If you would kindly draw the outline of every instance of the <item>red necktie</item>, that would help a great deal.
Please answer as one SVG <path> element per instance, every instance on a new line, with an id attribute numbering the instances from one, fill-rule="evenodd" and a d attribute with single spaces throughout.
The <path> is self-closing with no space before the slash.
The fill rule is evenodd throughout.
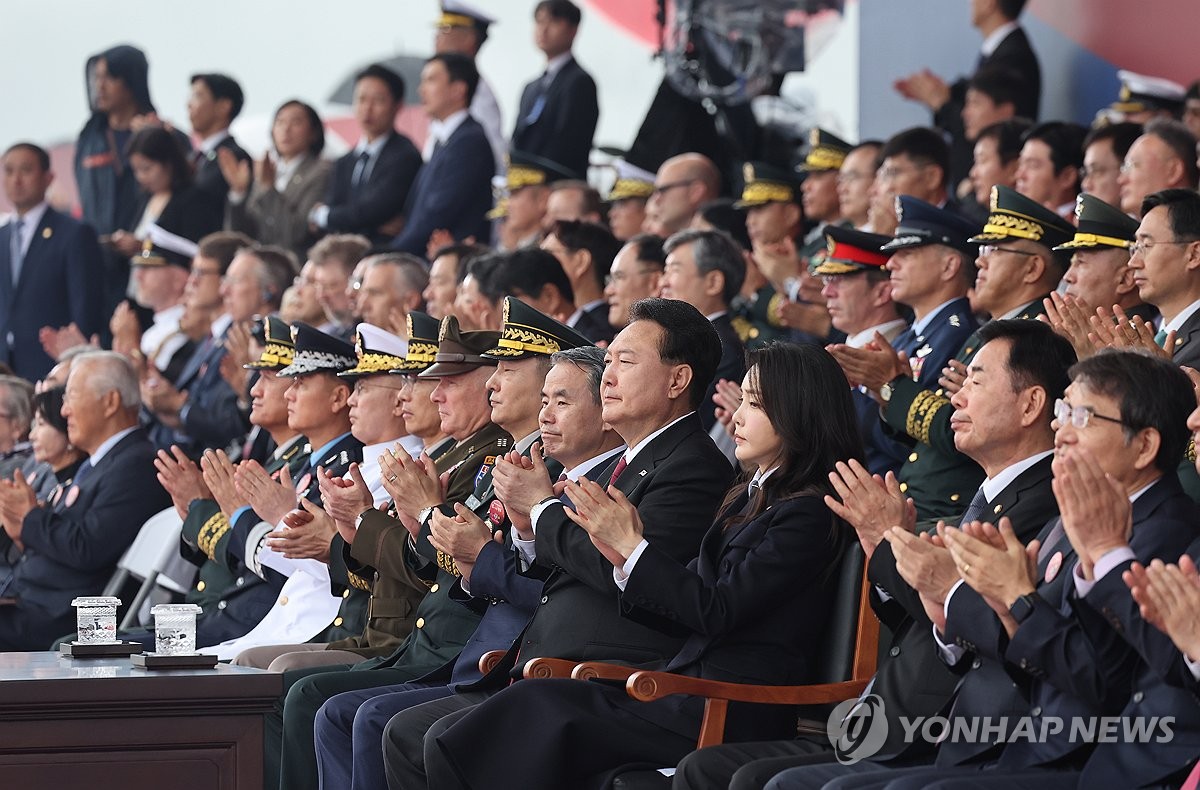
<path id="1" fill-rule="evenodd" d="M 610 478 L 608 485 L 611 486 L 615 485 L 620 476 L 627 467 L 626 457 L 622 456 L 615 468 Z"/>

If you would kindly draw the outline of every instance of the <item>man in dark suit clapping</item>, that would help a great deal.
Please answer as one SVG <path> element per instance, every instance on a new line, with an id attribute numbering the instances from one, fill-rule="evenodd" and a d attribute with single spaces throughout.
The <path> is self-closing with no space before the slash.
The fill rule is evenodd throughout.
<path id="1" fill-rule="evenodd" d="M 308 216 L 314 232 L 360 233 L 375 243 L 385 243 L 397 232 L 410 188 L 422 163 L 420 153 L 409 139 L 394 130 L 395 117 L 404 102 L 405 82 L 399 75 L 384 66 L 373 63 L 356 76 L 354 91 L 354 114 L 364 134 L 355 148 L 336 162 L 324 203 L 314 207 Z"/>
<path id="2" fill-rule="evenodd" d="M 393 248 L 425 257 L 431 233 L 445 229 L 457 242 L 468 238 L 487 239 L 489 230 L 486 215 L 491 207 L 491 181 L 494 163 L 492 151 L 484 128 L 467 112 L 479 82 L 479 73 L 470 57 L 455 52 L 433 55 L 423 67 L 419 91 L 423 107 L 429 116 L 433 147 L 427 163 L 418 174 L 404 209 L 406 220 L 404 230 L 391 242 Z"/>
<path id="3" fill-rule="evenodd" d="M 76 596 L 99 595 L 124 550 L 130 545 L 144 521 L 171 503 L 169 497 L 155 479 L 154 451 L 138 421 L 140 405 L 137 376 L 129 361 L 114 352 L 96 351 L 75 358 L 67 383 L 63 408 L 69 441 L 90 455 L 60 499 L 40 506 L 22 475 L 0 485 L 0 520 L 5 534 L 0 540 L 21 553 L 10 576 L 0 586 L 0 651 L 30 651 L 46 649 L 57 637 L 73 629 L 75 617 L 70 603 Z"/>

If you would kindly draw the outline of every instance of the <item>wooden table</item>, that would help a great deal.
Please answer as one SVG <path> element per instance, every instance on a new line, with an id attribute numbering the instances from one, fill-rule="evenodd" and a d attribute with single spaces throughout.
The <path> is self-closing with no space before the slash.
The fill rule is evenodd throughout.
<path id="1" fill-rule="evenodd" d="M 283 691 L 281 674 L 225 665 L 207 670 L 145 670 L 133 668 L 127 658 L 81 660 L 60 657 L 56 652 L 0 654 L 0 786 L 8 788 L 98 789 L 167 788 L 174 790 L 245 790 L 262 787 L 263 717 Z"/>

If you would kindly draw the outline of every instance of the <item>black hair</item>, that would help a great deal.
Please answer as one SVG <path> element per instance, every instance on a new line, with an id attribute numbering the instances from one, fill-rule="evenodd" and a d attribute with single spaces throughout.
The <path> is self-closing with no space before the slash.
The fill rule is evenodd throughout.
<path id="1" fill-rule="evenodd" d="M 1156 207 L 1162 206 L 1167 208 L 1172 233 L 1181 240 L 1200 240 L 1200 194 L 1193 190 L 1184 188 L 1171 188 L 1149 194 L 1143 200 L 1141 207 L 1142 218 Z"/>
<path id="2" fill-rule="evenodd" d="M 467 273 L 469 264 L 472 259 L 486 254 L 490 251 L 488 247 L 478 244 L 471 244 L 456 242 L 439 247 L 434 253 L 432 260 L 445 256 L 454 256 L 457 262 L 456 269 L 456 280 L 460 285 Z"/>
<path id="3" fill-rule="evenodd" d="M 741 249 L 729 234 L 719 230 L 705 230 L 687 229 L 673 235 L 664 242 L 664 251 L 668 256 L 675 250 L 684 245 L 691 245 L 697 271 L 702 277 L 711 271 L 719 271 L 723 277 L 722 301 L 727 305 L 737 296 L 744 282 L 746 274 L 746 263 Z"/>
<path id="4" fill-rule="evenodd" d="M 491 274 L 491 286 L 503 295 L 518 295 L 513 292 L 518 291 L 535 298 L 547 284 L 554 285 L 567 302 L 574 302 L 574 292 L 569 279 L 559 261 L 553 254 L 536 247 L 524 247 L 498 256 L 500 263 Z"/>
<path id="5" fill-rule="evenodd" d="M 535 7 L 534 16 L 543 11 L 547 12 L 552 18 L 565 21 L 572 27 L 578 27 L 581 21 L 581 9 L 570 0 L 542 0 Z"/>
<path id="6" fill-rule="evenodd" d="M 1083 141 L 1087 133 L 1086 128 L 1078 124 L 1059 121 L 1051 121 L 1035 125 L 1024 136 L 1023 143 L 1036 140 L 1045 143 L 1050 151 L 1050 156 L 1056 176 L 1068 167 L 1082 168 L 1083 159 Z M 1076 192 L 1079 186 L 1077 178 Z"/>
<path id="7" fill-rule="evenodd" d="M 208 258 L 218 263 L 221 275 L 225 274 L 238 251 L 247 248 L 253 247 L 255 242 L 249 237 L 242 233 L 235 231 L 217 231 L 201 238 L 198 243 L 197 256 Z"/>
<path id="8" fill-rule="evenodd" d="M 29 152 L 33 154 L 37 160 L 40 168 L 44 172 L 50 171 L 51 161 L 49 153 L 42 147 L 30 142 L 23 142 L 14 143 L 4 152 L 5 157 L 10 153 L 21 150 Z"/>
<path id="9" fill-rule="evenodd" d="M 65 435 L 67 431 L 67 420 L 60 414 L 64 401 L 65 387 L 59 386 L 46 389 L 33 395 L 32 401 L 34 414 L 44 422 L 57 431 Z"/>
<path id="10" fill-rule="evenodd" d="M 1010 373 L 1014 393 L 1038 385 L 1047 393 L 1047 412 L 1051 407 L 1055 398 L 1061 397 L 1070 382 L 1068 371 L 1077 360 L 1077 355 L 1069 341 L 1057 333 L 1045 322 L 1022 319 L 1000 319 L 987 322 L 978 332 L 981 345 L 996 340 L 1009 340 L 1009 351 L 1006 366 Z"/>
<path id="11" fill-rule="evenodd" d="M 425 63 L 440 62 L 446 70 L 450 82 L 463 82 L 466 86 L 465 105 L 469 106 L 473 100 L 479 81 L 479 72 L 473 59 L 465 54 L 454 52 L 437 53 L 428 58 Z"/>
<path id="12" fill-rule="evenodd" d="M 1015 109 L 1025 91 L 1024 77 L 1013 68 L 995 64 L 984 66 L 974 73 L 968 83 L 968 88 L 984 94 L 996 105 L 1009 104 Z"/>
<path id="13" fill-rule="evenodd" d="M 560 220 L 555 222 L 550 232 L 566 249 L 572 252 L 586 250 L 591 257 L 593 273 L 598 284 L 602 287 L 614 259 L 623 246 L 607 227 L 596 223 L 570 220 Z"/>
<path id="14" fill-rule="evenodd" d="M 1026 0 L 998 0 L 997 4 L 1002 15 L 1009 20 L 1017 20 L 1026 4 Z"/>
<path id="15" fill-rule="evenodd" d="M 1019 118 L 1012 118 L 991 124 L 983 128 L 977 136 L 976 142 L 989 138 L 995 141 L 997 152 L 1003 164 L 1008 165 L 1019 158 L 1024 136 L 1032 126 L 1032 122 Z"/>
<path id="16" fill-rule="evenodd" d="M 746 210 L 735 207 L 736 201 L 730 198 L 720 198 L 702 203 L 697 210 L 697 214 L 706 222 L 713 227 L 726 232 L 734 239 L 743 250 L 750 250 L 752 246 L 746 225 Z"/>
<path id="17" fill-rule="evenodd" d="M 381 64 L 376 63 L 368 66 L 356 74 L 354 80 L 355 85 L 366 78 L 373 78 L 381 80 L 386 86 L 395 103 L 402 104 L 406 93 L 406 85 L 404 79 L 395 71 Z"/>
<path id="18" fill-rule="evenodd" d="M 939 131 L 926 127 L 913 127 L 897 133 L 885 142 L 879 156 L 880 161 L 902 155 L 906 156 L 919 166 L 936 165 L 942 170 L 942 184 L 946 183 L 949 170 L 949 147 Z"/>
<path id="19" fill-rule="evenodd" d="M 721 342 L 711 322 L 692 305 L 681 300 L 652 297 L 634 302 L 630 309 L 629 324 L 642 320 L 651 321 L 662 328 L 659 356 L 662 361 L 673 364 L 686 364 L 691 368 L 692 380 L 689 386 L 689 403 L 693 409 L 699 407 L 716 373 L 721 358 Z"/>
<path id="20" fill-rule="evenodd" d="M 313 133 L 313 139 L 309 147 L 309 153 L 314 157 L 320 156 L 325 146 L 325 132 L 323 122 L 318 113 L 312 106 L 298 99 L 290 99 L 277 108 L 274 118 L 277 118 L 280 112 L 289 107 L 298 107 L 303 111 Z"/>
<path id="21" fill-rule="evenodd" d="M 654 234 L 646 233 L 640 233 L 625 241 L 626 246 L 633 244 L 636 248 L 636 259 L 640 262 L 651 266 L 661 271 L 665 266 L 666 254 L 663 249 L 664 239 Z"/>
<path id="22" fill-rule="evenodd" d="M 1088 133 L 1083 142 L 1082 147 L 1085 153 L 1087 148 L 1096 142 L 1110 141 L 1115 156 L 1118 162 L 1123 162 L 1126 154 L 1131 146 L 1142 133 L 1143 129 L 1141 124 L 1130 122 L 1120 122 L 1094 128 Z"/>
<path id="23" fill-rule="evenodd" d="M 1164 474 L 1172 473 L 1180 463 L 1189 438 L 1189 432 L 1186 424 L 1189 416 L 1196 407 L 1196 399 L 1190 379 L 1175 362 L 1143 351 L 1107 348 L 1078 362 L 1070 371 L 1071 379 L 1093 391 L 1120 402 L 1120 417 L 1126 442 L 1131 442 L 1137 432 L 1147 428 L 1154 428 L 1160 436 L 1160 446 L 1154 464 Z"/>
<path id="24" fill-rule="evenodd" d="M 162 127 L 148 126 L 133 133 L 127 144 L 127 155 L 138 154 L 154 162 L 164 165 L 171 173 L 171 190 L 178 191 L 191 184 L 193 175 L 187 155 L 175 134 Z"/>
<path id="25" fill-rule="evenodd" d="M 244 93 L 238 82 L 228 75 L 217 73 L 199 73 L 191 76 L 189 85 L 198 82 L 204 83 L 212 95 L 214 101 L 227 100 L 231 103 L 228 121 L 232 122 L 240 113 L 244 105 Z"/>
<path id="26" fill-rule="evenodd" d="M 751 386 L 782 444 L 777 469 L 767 480 L 757 501 L 751 503 L 751 509 L 732 523 L 752 520 L 771 503 L 804 495 L 835 495 L 828 478 L 838 462 L 864 458 L 864 449 L 848 382 L 843 371 L 831 355 L 817 345 L 773 342 L 750 353 L 747 366 Z M 723 509 L 727 509 L 745 488 L 737 485 L 727 497 Z"/>
<path id="27" fill-rule="evenodd" d="M 478 286 L 480 294 L 494 306 L 498 306 L 506 294 L 496 283 L 496 275 L 503 269 L 506 257 L 503 253 L 489 252 L 469 259 L 464 276 L 470 275 L 474 278 Z M 557 258 L 553 261 L 558 264 Z"/>

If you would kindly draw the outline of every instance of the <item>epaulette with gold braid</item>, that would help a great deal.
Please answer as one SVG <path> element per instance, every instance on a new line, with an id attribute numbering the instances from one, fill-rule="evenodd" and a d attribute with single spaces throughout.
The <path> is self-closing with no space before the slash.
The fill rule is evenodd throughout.
<path id="1" fill-rule="evenodd" d="M 939 396 L 924 389 L 916 395 L 906 416 L 906 432 L 913 438 L 922 443 L 929 444 L 929 434 L 931 425 L 938 412 L 944 407 L 950 407 L 950 401 L 943 396 Z"/>
<path id="2" fill-rule="evenodd" d="M 217 543 L 231 528 L 227 518 L 224 513 L 218 512 L 207 520 L 198 532 L 197 541 L 198 548 L 206 554 L 210 560 L 215 561 L 215 548 Z"/>

